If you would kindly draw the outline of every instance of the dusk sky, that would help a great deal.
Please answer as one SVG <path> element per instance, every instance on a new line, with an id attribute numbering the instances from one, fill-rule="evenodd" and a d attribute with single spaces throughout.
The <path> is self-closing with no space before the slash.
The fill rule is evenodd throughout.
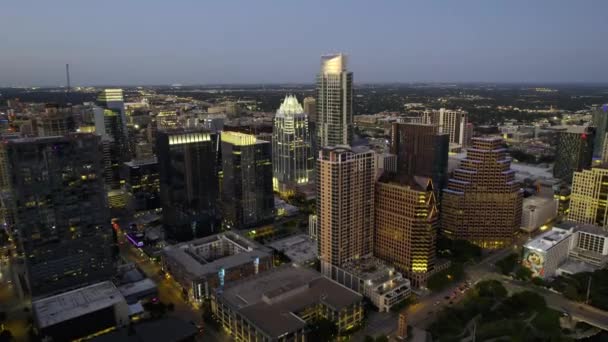
<path id="1" fill-rule="evenodd" d="M 226 0 L 158 1 L 153 0 L 51 1 L 3 0 L 0 6 L 0 86 L 41 85 L 64 85 L 64 64 L 70 63 L 73 85 L 150 84 L 277 83 L 283 82 L 312 83 L 317 72 L 321 54 L 343 52 L 349 55 L 349 69 L 354 72 L 355 82 L 412 82 L 425 81 L 464 82 L 473 81 L 496 82 L 608 82 L 608 0 L 468 1 L 305 1 Z"/>

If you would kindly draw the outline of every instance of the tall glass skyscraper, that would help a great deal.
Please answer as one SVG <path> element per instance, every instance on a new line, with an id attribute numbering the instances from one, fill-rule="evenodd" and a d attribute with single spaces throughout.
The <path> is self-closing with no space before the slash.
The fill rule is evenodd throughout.
<path id="1" fill-rule="evenodd" d="M 274 119 L 272 144 L 273 164 L 273 186 L 275 191 L 287 194 L 293 193 L 297 185 L 302 185 L 307 184 L 310 180 L 313 167 L 313 158 L 311 148 L 311 139 L 308 126 L 308 114 L 304 112 L 302 107 L 295 96 L 287 96 L 284 100 L 277 112 Z"/>
<path id="2" fill-rule="evenodd" d="M 317 108 L 317 121 L 316 125 L 317 133 L 317 148 L 320 149 L 325 146 L 348 145 L 352 144 L 353 132 L 353 73 L 347 71 L 347 60 L 345 55 L 341 54 L 331 55 L 323 56 L 321 60 L 321 70 L 317 78 L 316 92 Z"/>
<path id="3" fill-rule="evenodd" d="M 102 175 L 102 157 L 99 145 L 99 137 L 92 134 L 74 134 L 61 137 L 44 137 L 32 139 L 16 139 L 8 142 L 8 156 L 11 172 L 11 180 L 16 208 L 15 225 L 25 257 L 29 288 L 34 297 L 48 295 L 95 282 L 109 279 L 114 274 L 114 261 L 112 251 L 113 237 Z"/>
<path id="4" fill-rule="evenodd" d="M 219 189 L 217 164 L 218 154 L 218 135 L 201 130 L 189 130 L 177 129 L 165 131 L 159 131 L 156 142 L 158 157 L 160 184 L 161 203 L 163 210 L 163 225 L 170 238 L 180 241 L 186 241 L 196 237 L 200 237 L 219 232 L 219 205 L 218 207 Z"/>
<path id="5" fill-rule="evenodd" d="M 122 89 L 104 89 L 98 96 L 97 105 L 94 109 L 95 130 L 96 134 L 101 136 L 104 156 L 104 177 L 108 186 L 113 189 L 120 188 L 120 168 L 123 163 L 131 160 L 131 154 L 127 129 Z"/>
<path id="6" fill-rule="evenodd" d="M 608 131 L 608 104 L 605 104 L 594 109 L 592 116 L 592 124 L 596 129 L 596 135 L 594 145 L 594 157 L 600 157 L 606 159 L 603 152 Z"/>
<path id="7" fill-rule="evenodd" d="M 591 168 L 595 139 L 597 139 L 596 131 L 595 127 L 572 126 L 565 131 L 559 132 L 556 150 L 556 154 L 553 172 L 554 177 L 562 180 L 568 183 L 572 182 L 573 172 Z"/>
<path id="8" fill-rule="evenodd" d="M 272 186 L 272 155 L 271 150 L 272 146 L 269 142 L 257 139 L 254 135 L 235 132 L 222 132 L 221 137 L 222 171 L 223 175 L 221 190 L 223 220 L 226 229 L 243 229 L 255 227 L 259 225 L 272 222 L 274 218 L 274 198 Z"/>

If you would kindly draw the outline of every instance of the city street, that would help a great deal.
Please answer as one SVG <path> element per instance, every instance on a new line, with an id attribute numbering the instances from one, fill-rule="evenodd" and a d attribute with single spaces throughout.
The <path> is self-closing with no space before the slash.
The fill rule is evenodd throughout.
<path id="1" fill-rule="evenodd" d="M 156 282 L 158 289 L 160 301 L 165 304 L 174 303 L 174 311 L 168 314 L 184 320 L 193 322 L 204 326 L 204 333 L 196 340 L 203 341 L 214 341 L 221 342 L 230 340 L 227 335 L 217 331 L 205 324 L 202 319 L 202 315 L 199 310 L 193 307 L 183 299 L 181 288 L 172 280 L 161 275 L 161 269 L 160 265 L 152 261 L 140 250 L 131 245 L 122 234 L 119 234 L 119 241 L 123 243 L 119 245 L 121 255 L 125 260 L 136 263 L 143 272 L 151 279 Z"/>
<path id="2" fill-rule="evenodd" d="M 0 330 L 7 329 L 12 333 L 16 341 L 28 341 L 28 330 L 29 326 L 28 319 L 32 315 L 29 311 L 25 313 L 24 308 L 29 307 L 30 303 L 23 299 L 22 291 L 19 289 L 20 283 L 17 274 L 21 266 L 16 264 L 16 260 L 13 256 L 8 260 L 0 261 L 0 312 L 6 312 L 7 320 L 0 325 Z"/>

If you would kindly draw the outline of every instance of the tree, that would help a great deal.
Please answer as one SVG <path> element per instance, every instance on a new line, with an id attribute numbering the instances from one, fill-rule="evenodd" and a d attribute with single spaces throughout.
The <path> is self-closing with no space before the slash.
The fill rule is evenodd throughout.
<path id="1" fill-rule="evenodd" d="M 364 342 L 374 342 L 375 340 L 372 336 L 368 335 L 367 334 L 364 338 Z"/>
<path id="2" fill-rule="evenodd" d="M 502 274 L 507 275 L 511 273 L 515 268 L 518 264 L 519 260 L 518 254 L 513 253 L 511 254 L 510 254 L 506 257 L 500 260 L 495 264 L 500 270 Z"/>
<path id="3" fill-rule="evenodd" d="M 335 323 L 325 318 L 321 318 L 313 322 L 309 326 L 309 330 L 308 339 L 312 341 L 327 342 L 334 341 L 338 334 L 338 329 Z"/>
<path id="4" fill-rule="evenodd" d="M 477 283 L 475 287 L 480 297 L 484 297 L 500 299 L 506 297 L 508 293 L 505 287 L 499 281 L 495 280 L 488 280 Z"/>
<path id="5" fill-rule="evenodd" d="M 375 342 L 388 342 L 389 340 L 387 336 L 383 335 L 378 337 L 375 339 Z"/>

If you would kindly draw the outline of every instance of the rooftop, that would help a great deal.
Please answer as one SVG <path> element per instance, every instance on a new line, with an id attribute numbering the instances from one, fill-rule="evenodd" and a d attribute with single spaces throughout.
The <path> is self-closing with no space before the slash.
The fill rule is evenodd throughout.
<path id="1" fill-rule="evenodd" d="M 316 258 L 317 254 L 316 241 L 312 240 L 307 234 L 300 234 L 278 240 L 273 242 L 267 246 L 282 252 L 290 258 L 295 263 L 301 264 Z"/>
<path id="2" fill-rule="evenodd" d="M 43 328 L 54 325 L 58 323 L 112 306 L 125 300 L 119 291 L 113 283 L 109 281 L 105 281 L 50 297 L 38 300 L 32 302 L 32 306 L 37 322 L 38 328 Z"/>
<path id="3" fill-rule="evenodd" d="M 554 246 L 566 239 L 572 236 L 574 230 L 568 229 L 563 229 L 555 227 L 553 229 L 545 233 L 526 243 L 524 246 L 526 248 L 538 251 L 546 252 Z"/>
<path id="4" fill-rule="evenodd" d="M 270 255 L 270 251 L 266 248 L 233 232 L 227 232 L 182 243 L 166 247 L 163 251 L 164 256 L 182 265 L 184 269 L 194 277 L 204 277 L 209 274 L 216 274 L 221 268 L 228 269 L 248 262 L 252 262 L 257 258 L 263 258 Z M 230 244 L 234 252 L 225 256 L 215 255 L 211 256 L 202 254 L 201 250 L 214 243 L 223 243 Z"/>
<path id="5" fill-rule="evenodd" d="M 224 290 L 218 297 L 223 302 L 239 313 L 273 338 L 305 327 L 306 323 L 294 313 L 321 302 L 335 310 L 340 310 L 361 301 L 363 296 L 335 282 L 324 277 L 319 273 L 310 269 L 291 266 L 285 266 L 269 271 L 247 280 L 235 283 Z"/>

